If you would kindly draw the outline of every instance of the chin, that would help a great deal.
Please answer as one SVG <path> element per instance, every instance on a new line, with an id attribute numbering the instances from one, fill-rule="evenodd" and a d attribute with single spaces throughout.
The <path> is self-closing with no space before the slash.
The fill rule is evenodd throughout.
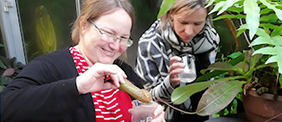
<path id="1" fill-rule="evenodd" d="M 188 43 L 193 39 L 185 39 L 187 40 L 182 40 L 183 42 Z"/>

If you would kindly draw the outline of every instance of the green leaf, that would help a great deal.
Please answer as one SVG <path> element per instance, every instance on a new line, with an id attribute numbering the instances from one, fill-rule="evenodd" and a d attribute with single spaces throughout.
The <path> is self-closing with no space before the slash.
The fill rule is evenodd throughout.
<path id="1" fill-rule="evenodd" d="M 273 29 L 272 27 L 273 31 L 271 34 L 271 36 L 278 36 L 282 35 L 282 26 L 275 26 Z"/>
<path id="2" fill-rule="evenodd" d="M 241 53 L 243 52 L 235 52 L 227 56 L 233 59 L 238 57 L 243 54 Z"/>
<path id="3" fill-rule="evenodd" d="M 206 8 L 213 4 L 215 0 L 209 0 L 206 6 L 204 7 Z"/>
<path id="4" fill-rule="evenodd" d="M 277 17 L 281 20 L 282 20 L 282 10 L 278 9 L 273 5 L 272 5 L 268 2 L 265 0 L 259 0 L 259 1 L 270 9 L 273 9 L 271 10 L 275 11 Z"/>
<path id="5" fill-rule="evenodd" d="M 269 55 L 276 55 L 277 53 L 276 47 L 263 47 L 265 48 L 261 48 L 257 50 L 252 54 L 254 55 L 258 54 Z"/>
<path id="6" fill-rule="evenodd" d="M 271 56 L 266 62 L 265 64 L 276 63 L 278 60 L 278 56 Z"/>
<path id="7" fill-rule="evenodd" d="M 225 15 L 218 16 L 217 18 L 213 19 L 213 21 L 222 20 L 220 19 L 229 18 L 234 18 L 238 19 L 245 18 L 245 15 L 238 14 L 238 15 L 229 14 L 225 14 Z"/>
<path id="8" fill-rule="evenodd" d="M 160 10 L 158 14 L 157 18 L 159 18 L 168 12 L 169 10 L 172 6 L 175 0 L 163 0 L 163 2 L 162 2 Z"/>
<path id="9" fill-rule="evenodd" d="M 7 68 L 2 61 L 1 59 L 0 62 L 0 67 L 3 69 L 7 69 Z"/>
<path id="10" fill-rule="evenodd" d="M 266 31 L 260 28 L 259 27 L 256 34 L 259 36 L 265 37 L 269 37 L 270 38 L 268 34 L 269 33 L 264 32 Z"/>
<path id="11" fill-rule="evenodd" d="M 252 39 L 256 33 L 259 26 L 260 14 L 260 8 L 257 3 L 257 0 L 245 0 L 244 5 L 244 12 L 246 15 L 246 22 L 248 26 L 249 30 L 249 35 L 250 39 Z"/>
<path id="12" fill-rule="evenodd" d="M 236 37 L 239 37 L 247 28 L 248 30 L 248 25 L 246 24 L 244 24 L 240 26 L 237 33 Z"/>
<path id="13" fill-rule="evenodd" d="M 228 11 L 230 11 L 238 14 L 243 13 L 243 7 L 239 6 L 234 6 L 236 7 L 233 6 L 229 8 L 228 7 Z M 236 4 L 237 4 L 237 3 L 236 2 Z"/>
<path id="14" fill-rule="evenodd" d="M 256 68 L 254 67 L 258 65 L 257 64 L 261 59 L 262 55 L 260 54 L 255 55 L 251 56 L 250 67 L 250 69 Z"/>
<path id="15" fill-rule="evenodd" d="M 213 83 L 214 82 L 198 82 L 200 83 L 195 83 L 191 84 L 181 87 L 176 88 L 173 92 L 171 96 L 171 100 L 173 103 L 174 104 L 180 104 L 187 100 L 190 96 L 196 93 L 205 89 Z"/>
<path id="16" fill-rule="evenodd" d="M 8 84 L 11 80 L 11 78 L 9 77 L 1 77 L 2 81 L 1 79 L 1 85 L 5 85 L 3 86 L 7 85 L 8 85 Z"/>
<path id="17" fill-rule="evenodd" d="M 277 54 L 277 58 L 278 70 L 281 75 L 282 73 L 282 52 L 281 54 L 282 47 L 281 46 L 277 46 L 276 48 L 277 52 L 280 52 L 278 53 Z"/>
<path id="18" fill-rule="evenodd" d="M 235 3 L 241 0 L 226 0 L 225 4 L 224 5 L 220 11 L 219 10 L 218 15 L 224 12 L 225 11 Z"/>
<path id="19" fill-rule="evenodd" d="M 261 37 L 261 36 L 257 38 L 252 42 L 251 43 L 249 46 L 249 47 L 257 45 L 266 44 L 274 45 L 274 42 L 271 38 L 267 37 Z"/>
<path id="20" fill-rule="evenodd" d="M 282 36 L 274 36 L 276 37 L 272 37 L 272 39 L 274 43 L 275 46 L 282 46 Z"/>
<path id="21" fill-rule="evenodd" d="M 207 90 L 205 92 L 199 102 L 196 112 L 199 115 L 203 116 L 210 115 L 214 114 L 218 112 L 227 106 L 236 96 L 239 92 L 242 86 L 245 82 L 241 81 L 226 81 L 222 82 L 219 82 L 213 85 Z"/>
<path id="22" fill-rule="evenodd" d="M 229 71 L 238 71 L 241 69 L 236 66 L 234 66 L 230 64 L 227 62 L 216 62 L 212 64 L 206 69 L 202 70 L 201 71 L 202 75 L 203 74 L 208 70 L 214 70 Z"/>
<path id="23" fill-rule="evenodd" d="M 201 76 L 197 78 L 195 82 L 203 81 L 210 80 L 210 79 L 223 73 L 227 71 L 213 71 L 211 72 L 210 72 Z M 235 65 L 244 60 L 245 59 L 244 54 L 241 54 L 241 55 L 235 58 L 230 60 L 231 61 L 227 61 L 232 65 Z"/>
<path id="24" fill-rule="evenodd" d="M 0 85 L 0 90 L 1 92 L 4 88 L 4 86 Z"/>
<path id="25" fill-rule="evenodd" d="M 277 18 L 278 17 L 274 14 L 268 14 L 270 15 L 262 16 L 260 19 L 260 21 L 264 21 L 267 22 L 272 19 L 272 20 L 276 20 Z"/>
<path id="26" fill-rule="evenodd" d="M 220 2 L 215 4 L 214 8 L 208 13 L 209 15 L 219 10 L 219 8 L 223 7 L 223 6 L 225 3 L 225 1 L 220 1 Z M 217 15 L 218 15 L 218 14 L 217 13 Z"/>

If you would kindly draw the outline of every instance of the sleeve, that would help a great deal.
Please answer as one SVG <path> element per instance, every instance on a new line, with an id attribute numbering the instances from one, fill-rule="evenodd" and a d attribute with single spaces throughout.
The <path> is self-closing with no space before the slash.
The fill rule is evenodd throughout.
<path id="1" fill-rule="evenodd" d="M 16 121 L 49 121 L 59 119 L 81 106 L 82 100 L 82 95 L 79 95 L 78 91 L 76 87 L 76 79 L 74 75 L 70 74 L 74 78 L 69 78 L 63 79 L 61 75 L 57 75 L 61 72 L 55 65 L 47 65 L 40 60 L 36 60 L 31 62 L 18 74 L 16 78 L 12 80 L 10 84 L 1 92 L 1 121 L 7 121 L 11 122 Z"/>
<path id="2" fill-rule="evenodd" d="M 165 51 L 164 45 L 162 44 L 158 34 L 154 33 L 149 33 L 150 29 L 139 39 L 137 58 L 135 68 L 137 74 L 145 81 L 151 84 L 152 89 L 150 91 L 153 97 L 160 99 L 164 101 L 170 101 L 170 96 L 173 90 L 173 89 L 170 84 L 168 74 L 169 59 L 168 56 L 162 51 Z"/>
<path id="3" fill-rule="evenodd" d="M 137 75 L 130 65 L 119 59 L 118 59 L 114 61 L 114 64 L 118 65 L 126 74 L 127 75 L 127 79 L 131 82 L 136 86 L 141 89 L 145 88 L 143 86 L 143 84 L 142 79 Z"/>

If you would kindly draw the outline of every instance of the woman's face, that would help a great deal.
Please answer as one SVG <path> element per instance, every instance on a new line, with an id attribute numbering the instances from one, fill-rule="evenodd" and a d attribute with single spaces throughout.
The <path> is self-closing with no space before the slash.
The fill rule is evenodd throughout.
<path id="1" fill-rule="evenodd" d="M 207 15 L 207 12 L 205 8 L 200 8 L 193 12 L 194 13 L 189 14 L 190 9 L 189 11 L 187 8 L 182 8 L 188 10 L 180 10 L 182 11 L 175 14 L 171 14 L 170 17 L 173 19 L 174 29 L 176 33 L 182 40 L 182 41 L 186 43 L 191 41 L 202 29 L 204 27 Z"/>
<path id="2" fill-rule="evenodd" d="M 126 51 L 127 47 L 120 44 L 120 40 L 113 41 L 114 38 L 106 34 L 100 34 L 97 28 L 89 21 L 81 23 L 81 27 L 80 40 L 78 45 L 78 49 L 90 64 L 88 65 L 92 65 L 97 62 L 108 64 L 112 64 L 114 60 L 118 58 L 124 51 Z M 121 9 L 117 9 L 110 13 L 105 14 L 101 15 L 98 19 L 92 21 L 101 31 L 109 33 L 118 37 L 129 38 L 130 36 L 130 32 L 132 24 L 130 16 L 127 14 L 125 10 Z"/>

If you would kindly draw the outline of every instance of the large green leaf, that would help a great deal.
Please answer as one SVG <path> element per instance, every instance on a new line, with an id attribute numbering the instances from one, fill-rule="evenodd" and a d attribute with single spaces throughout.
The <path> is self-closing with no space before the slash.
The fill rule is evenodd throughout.
<path id="1" fill-rule="evenodd" d="M 160 10 L 157 17 L 159 18 L 165 14 L 168 12 L 166 11 L 170 11 L 169 10 L 172 6 L 175 0 L 163 0 L 163 2 L 162 2 Z"/>
<path id="2" fill-rule="evenodd" d="M 245 0 L 244 5 L 244 12 L 246 15 L 246 22 L 248 26 L 249 30 L 249 35 L 250 39 L 252 39 L 256 33 L 259 26 L 260 14 L 260 8 L 257 3 L 257 0 Z"/>
<path id="3" fill-rule="evenodd" d="M 196 112 L 199 115 L 205 116 L 214 114 L 218 112 L 227 106 L 236 96 L 239 92 L 242 86 L 245 82 L 241 81 L 224 81 L 222 82 L 218 82 L 218 83 L 213 85 L 207 90 L 206 90 L 201 99 L 198 105 Z"/>
<path id="4" fill-rule="evenodd" d="M 264 47 L 262 48 L 261 48 L 257 50 L 252 54 L 254 55 L 258 54 L 271 55 L 276 55 L 278 53 L 276 49 L 276 47 Z"/>
<path id="5" fill-rule="evenodd" d="M 274 42 L 271 38 L 267 37 L 263 37 L 261 36 L 257 38 L 248 46 L 252 46 L 264 44 L 269 44 L 274 45 Z"/>
<path id="6" fill-rule="evenodd" d="M 196 93 L 205 89 L 213 83 L 213 81 L 209 81 L 211 82 L 202 82 L 190 84 L 185 86 L 176 88 L 173 92 L 171 96 L 171 100 L 173 103 L 174 104 L 180 104 L 187 100 L 190 96 Z"/>

